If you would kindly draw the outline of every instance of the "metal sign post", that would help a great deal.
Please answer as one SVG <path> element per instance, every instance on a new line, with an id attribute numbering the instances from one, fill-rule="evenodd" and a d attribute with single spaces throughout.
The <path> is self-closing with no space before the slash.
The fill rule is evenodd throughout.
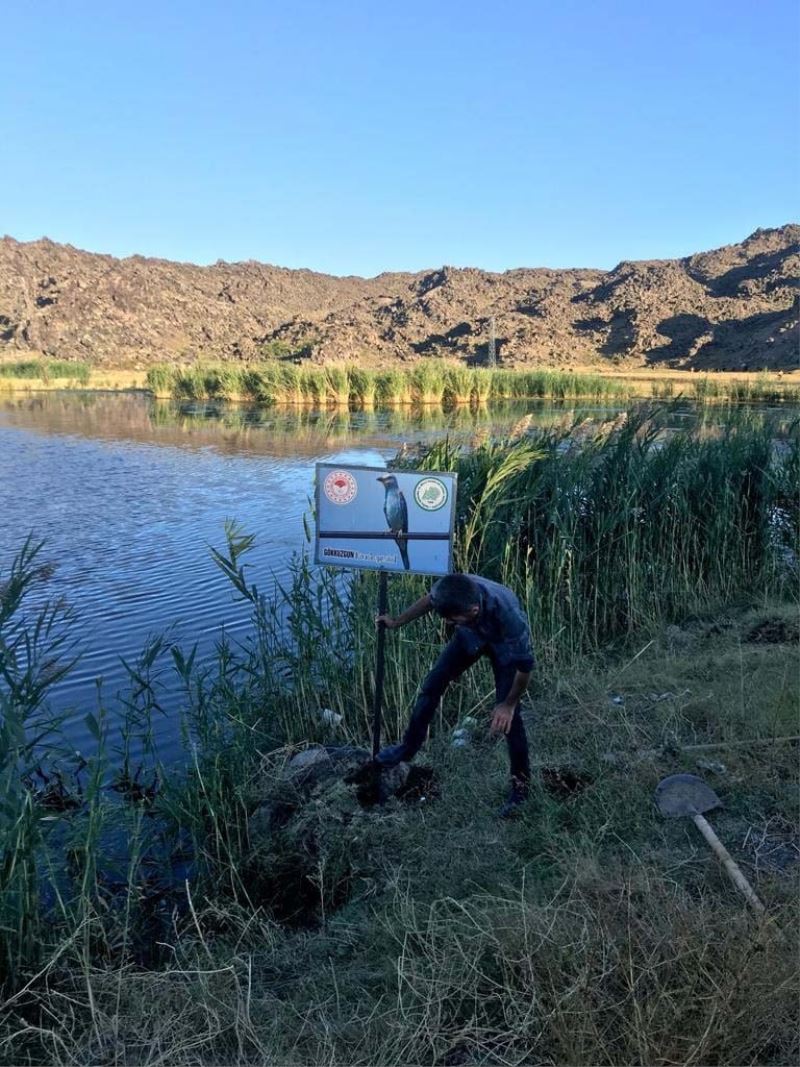
<path id="1" fill-rule="evenodd" d="M 378 616 L 386 615 L 388 573 L 413 573 L 444 575 L 451 571 L 457 476 L 453 473 L 401 471 L 346 465 L 316 464 L 316 516 L 315 563 L 320 564 L 379 571 Z M 374 758 L 380 749 L 381 715 L 385 668 L 385 624 L 379 623 L 378 630 L 372 729 L 372 753 Z"/>
<path id="2" fill-rule="evenodd" d="M 375 760 L 380 748 L 381 717 L 385 660 L 385 644 L 386 626 L 382 620 L 378 626 L 375 683 L 373 709 L 372 742 L 372 756 Z M 378 602 L 378 615 L 382 616 L 387 612 L 388 588 L 387 571 L 381 571 L 379 575 Z"/>

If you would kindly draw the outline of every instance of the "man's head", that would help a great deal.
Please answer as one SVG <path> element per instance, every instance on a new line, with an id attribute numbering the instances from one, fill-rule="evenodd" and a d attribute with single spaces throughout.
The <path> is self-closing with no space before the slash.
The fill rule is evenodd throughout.
<path id="1" fill-rule="evenodd" d="M 439 579 L 431 589 L 431 599 L 433 608 L 440 616 L 457 625 L 468 625 L 476 620 L 480 614 L 481 606 L 480 588 L 465 574 L 451 574 Z"/>

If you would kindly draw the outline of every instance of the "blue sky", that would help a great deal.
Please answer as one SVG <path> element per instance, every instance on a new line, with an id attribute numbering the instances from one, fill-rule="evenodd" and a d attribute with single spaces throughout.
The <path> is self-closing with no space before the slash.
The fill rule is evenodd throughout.
<path id="1" fill-rule="evenodd" d="M 341 274 L 420 269 L 445 263 L 502 270 L 518 266 L 612 266 L 621 259 L 673 257 L 740 240 L 759 226 L 776 226 L 797 217 L 799 6 L 795 0 L 657 0 L 439 1 L 435 3 L 338 0 L 151 2 L 12 2 L 3 11 L 3 57 L 0 66 L 0 231 L 26 241 L 43 235 L 94 251 L 151 255 L 196 262 L 250 259 Z"/>

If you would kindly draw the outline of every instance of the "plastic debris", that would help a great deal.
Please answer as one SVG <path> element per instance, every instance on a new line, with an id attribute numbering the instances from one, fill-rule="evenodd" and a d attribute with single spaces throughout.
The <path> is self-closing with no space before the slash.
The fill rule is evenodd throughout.
<path id="1" fill-rule="evenodd" d="M 727 775 L 727 767 L 722 763 L 717 761 L 702 759 L 703 758 L 696 760 L 696 768 L 707 771 L 719 775 Z"/>
<path id="2" fill-rule="evenodd" d="M 328 708 L 319 709 L 319 717 L 322 722 L 331 727 L 338 727 L 343 720 L 343 716 Z"/>

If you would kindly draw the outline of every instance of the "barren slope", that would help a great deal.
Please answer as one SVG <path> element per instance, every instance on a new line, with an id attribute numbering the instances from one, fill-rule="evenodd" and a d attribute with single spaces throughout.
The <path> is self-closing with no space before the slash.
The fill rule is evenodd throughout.
<path id="1" fill-rule="evenodd" d="M 142 365 L 166 359 L 253 359 L 265 350 L 323 361 L 354 359 L 376 365 L 436 354 L 481 361 L 486 355 L 490 318 L 495 320 L 498 354 L 503 364 L 666 366 L 729 370 L 798 367 L 798 280 L 800 264 L 800 225 L 787 225 L 778 229 L 758 230 L 742 243 L 678 260 L 622 262 L 613 271 L 520 269 L 500 274 L 447 267 L 417 274 L 387 273 L 372 279 L 342 278 L 250 262 L 203 267 L 135 256 L 121 260 L 42 240 L 24 244 L 7 237 L 0 241 L 0 356 L 15 358 L 30 351 L 105 367 Z"/>

